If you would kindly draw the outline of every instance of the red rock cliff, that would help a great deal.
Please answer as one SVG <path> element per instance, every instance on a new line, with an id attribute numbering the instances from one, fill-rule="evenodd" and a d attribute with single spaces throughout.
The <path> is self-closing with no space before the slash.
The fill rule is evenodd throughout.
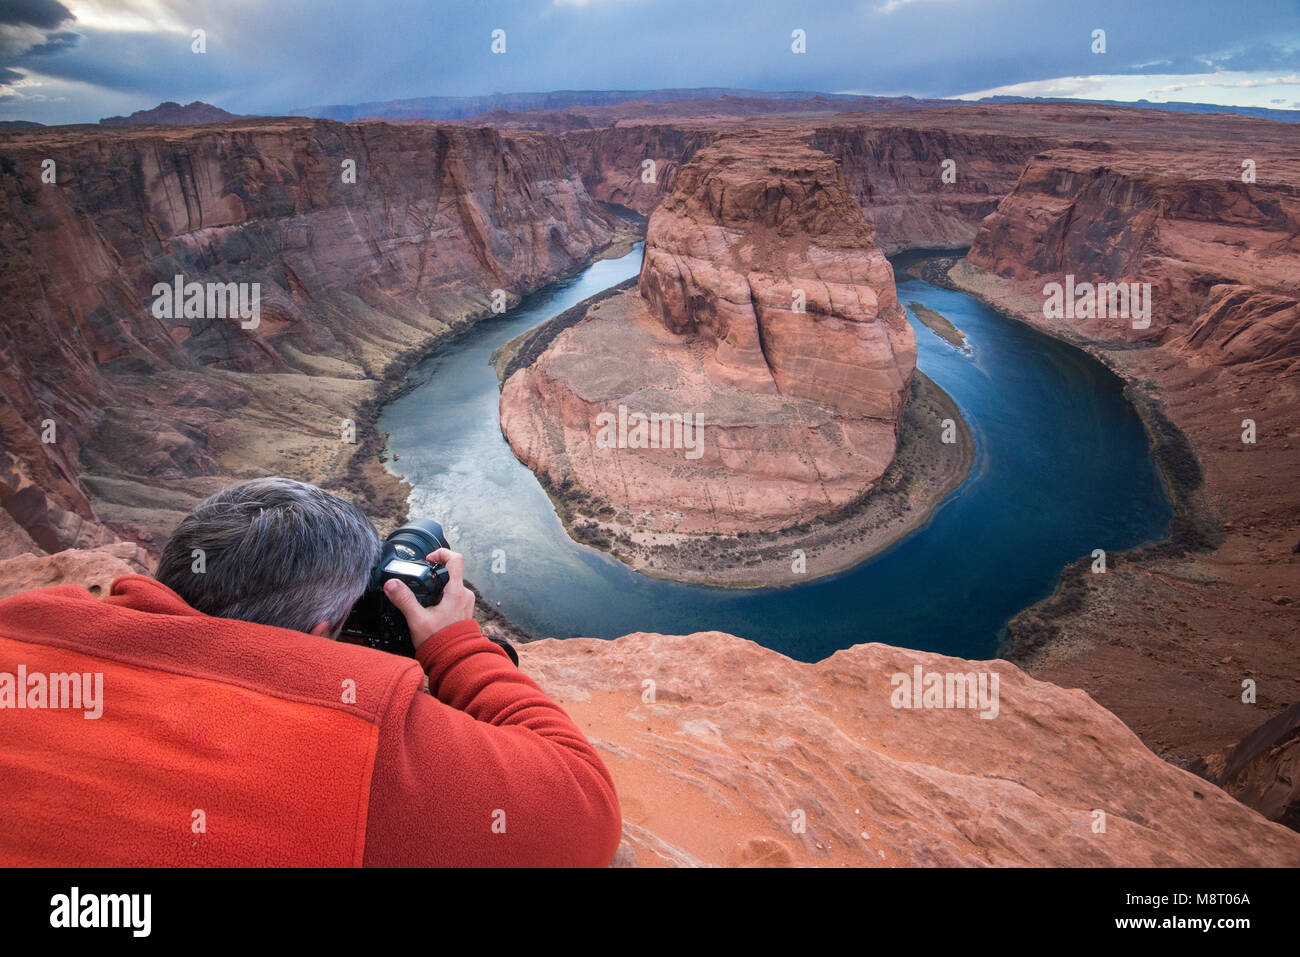
<path id="1" fill-rule="evenodd" d="M 1012 191 L 983 223 L 968 256 L 971 263 L 1028 289 L 1072 275 L 1075 282 L 1150 282 L 1150 328 L 1138 329 L 1125 317 L 1068 315 L 1066 323 L 1089 337 L 1104 340 L 1158 342 L 1201 355 L 1217 365 L 1300 360 L 1300 163 L 1254 144 L 1255 183 L 1241 182 L 1242 169 L 1236 157 L 1208 162 L 1203 155 L 1154 147 L 1135 156 L 1130 150 L 1105 151 L 1051 150 L 1031 159 Z"/>
<path id="2" fill-rule="evenodd" d="M 782 142 L 769 135 L 731 136 L 700 153 L 680 173 L 675 191 L 651 216 L 639 289 L 654 314 L 674 333 L 700 336 L 714 343 L 714 370 L 719 378 L 749 390 L 807 399 L 847 414 L 896 424 L 909 391 L 916 356 L 914 335 L 895 296 L 892 268 L 876 245 L 873 232 L 843 186 L 842 175 L 833 158 L 797 140 Z"/>
<path id="3" fill-rule="evenodd" d="M 910 248 L 960 248 L 971 244 L 984 217 L 993 212 L 1002 196 L 1011 190 L 1027 158 L 1051 142 L 1042 136 L 1008 134 L 945 128 L 937 115 L 929 126 L 847 124 L 816 129 L 813 145 L 840 159 L 848 189 L 876 231 L 878 243 L 887 254 Z M 944 181 L 945 163 L 951 161 L 951 182 Z"/>
<path id="4" fill-rule="evenodd" d="M 184 508 L 197 486 L 184 478 L 229 476 L 260 469 L 319 476 L 327 470 L 320 456 L 337 458 L 343 422 L 356 419 L 389 362 L 487 309 L 495 288 L 510 301 L 578 267 L 611 238 L 612 228 L 548 134 L 432 125 L 272 120 L 170 130 L 96 131 L 68 129 L 9 135 L 0 142 L 0 191 L 6 212 L 0 232 L 0 289 L 6 301 L 0 393 L 0 493 L 7 536 L 29 535 L 45 550 L 103 540 L 96 519 L 167 523 L 151 516 Z M 187 281 L 259 283 L 261 323 L 245 330 L 238 320 L 154 317 L 152 287 L 179 274 Z M 55 161 L 56 183 L 42 183 L 42 162 Z M 54 443 L 40 441 L 46 420 L 54 422 Z"/>
<path id="5" fill-rule="evenodd" d="M 1169 759 L 1186 765 L 1250 734 L 1261 722 L 1300 701 L 1300 653 L 1293 638 L 1300 628 L 1300 552 L 1296 530 L 1300 512 L 1300 219 L 1300 128 L 1239 117 L 1207 116 L 1111 130 L 1111 143 L 1086 150 L 1057 147 L 1032 157 L 1014 188 L 982 225 L 967 260 L 949 272 L 958 285 L 1034 325 L 1084 346 L 1124 377 L 1147 422 L 1176 507 L 1170 541 L 1126 555 L 1101 575 L 1068 571 L 1059 594 L 1011 619 L 1007 652 L 1047 681 L 1085 688 Z M 1150 284 L 1149 316 L 1099 315 L 1096 293 L 1077 295 L 1083 282 Z M 1045 315 L 1045 286 L 1075 282 L 1075 308 L 1065 315 Z"/>
<path id="6" fill-rule="evenodd" d="M 697 151 L 713 141 L 716 130 L 701 127 L 665 124 L 636 124 L 632 125 L 564 133 L 562 139 L 571 165 L 580 172 L 584 183 L 592 196 L 599 200 L 619 204 L 647 216 L 675 186 L 677 171 L 692 158 Z M 645 167 L 646 160 L 653 161 L 653 168 Z"/>

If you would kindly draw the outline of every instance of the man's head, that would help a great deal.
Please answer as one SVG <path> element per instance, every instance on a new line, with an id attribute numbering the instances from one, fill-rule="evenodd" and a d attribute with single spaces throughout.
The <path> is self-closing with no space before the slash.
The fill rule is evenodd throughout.
<path id="1" fill-rule="evenodd" d="M 238 483 L 200 502 L 182 521 L 164 548 L 155 577 L 182 597 L 192 607 L 208 615 L 260 623 L 334 637 L 366 585 L 381 548 L 377 534 L 366 516 L 354 505 L 314 486 L 284 478 L 263 478 Z"/>

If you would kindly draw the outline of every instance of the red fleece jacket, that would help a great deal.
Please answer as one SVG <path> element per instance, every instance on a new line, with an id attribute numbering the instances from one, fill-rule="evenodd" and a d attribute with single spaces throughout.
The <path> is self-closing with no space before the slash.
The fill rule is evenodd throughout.
<path id="1" fill-rule="evenodd" d="M 423 644 L 414 660 L 287 630 L 202 615 L 150 577 L 119 577 L 104 601 L 73 585 L 39 589 L 0 601 L 0 865 L 607 866 L 620 840 L 621 812 L 610 775 L 580 729 L 469 620 L 445 628 Z"/>

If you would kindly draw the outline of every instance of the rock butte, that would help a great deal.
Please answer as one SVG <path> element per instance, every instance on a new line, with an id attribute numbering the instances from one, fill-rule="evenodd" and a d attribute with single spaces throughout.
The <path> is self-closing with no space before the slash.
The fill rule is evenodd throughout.
<path id="1" fill-rule="evenodd" d="M 682 636 L 634 634 L 610 641 L 591 639 L 543 640 L 521 646 L 521 667 L 561 704 L 595 744 L 615 779 L 624 816 L 624 842 L 615 864 L 645 866 L 1300 866 L 1300 835 L 1259 815 L 1207 782 L 1156 757 L 1133 733 L 1086 694 L 1034 680 L 1006 661 L 974 662 L 876 644 L 856 645 L 815 664 L 800 663 L 732 635 L 713 632 Z M 79 583 L 105 589 L 115 575 L 146 570 L 130 545 L 0 560 L 0 596 L 29 587 Z M 893 674 L 994 672 L 998 677 L 998 714 L 990 720 L 969 709 L 895 709 L 891 703 Z"/>
<path id="2" fill-rule="evenodd" d="M 721 533 L 783 528 L 842 508 L 867 494 L 891 461 L 917 358 L 914 335 L 896 298 L 892 270 L 845 188 L 834 158 L 807 146 L 806 137 L 732 136 L 698 152 L 677 177 L 677 188 L 650 217 L 639 289 L 598 303 L 584 320 L 561 332 L 539 358 L 503 383 L 501 427 L 519 458 L 557 487 L 572 484 L 654 530 Z M 614 447 L 600 433 L 601 414 L 617 415 L 620 406 L 635 412 L 702 416 L 705 431 L 699 458 L 688 458 L 681 448 Z"/>

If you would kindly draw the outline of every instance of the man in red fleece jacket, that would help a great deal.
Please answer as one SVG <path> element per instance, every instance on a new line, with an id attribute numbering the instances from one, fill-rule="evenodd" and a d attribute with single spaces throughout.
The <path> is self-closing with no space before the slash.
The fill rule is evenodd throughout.
<path id="1" fill-rule="evenodd" d="M 0 865 L 605 866 L 620 842 L 621 815 L 611 776 L 578 727 L 480 631 L 472 616 L 475 596 L 462 584 L 463 557 L 446 549 L 428 556 L 447 565 L 451 578 L 438 605 L 423 609 L 403 584 L 386 593 L 407 618 L 416 652 L 415 660 L 335 640 L 381 547 L 373 528 L 357 507 L 309 485 L 278 478 L 239 483 L 201 503 L 182 523 L 162 554 L 157 579 L 122 575 L 102 601 L 75 585 L 38 589 L 0 603 Z"/>

